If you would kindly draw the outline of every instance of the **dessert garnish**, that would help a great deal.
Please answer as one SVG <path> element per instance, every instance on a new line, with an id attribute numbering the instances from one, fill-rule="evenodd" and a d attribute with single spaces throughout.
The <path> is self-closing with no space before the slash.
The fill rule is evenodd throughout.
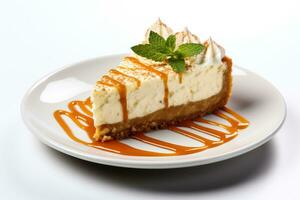
<path id="1" fill-rule="evenodd" d="M 145 58 L 150 59 L 157 62 L 163 62 L 169 64 L 175 72 L 180 73 L 186 70 L 185 58 L 191 57 L 200 54 L 204 49 L 204 45 L 197 43 L 186 43 L 182 44 L 176 49 L 176 37 L 172 34 L 167 37 L 167 40 L 154 31 L 150 31 L 148 40 L 148 44 L 141 44 L 131 47 L 131 48 L 136 54 Z"/>

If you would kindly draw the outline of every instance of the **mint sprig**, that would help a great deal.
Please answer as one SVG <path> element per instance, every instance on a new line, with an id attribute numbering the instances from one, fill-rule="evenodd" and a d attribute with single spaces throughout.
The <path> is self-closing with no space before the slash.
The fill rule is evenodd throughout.
<path id="1" fill-rule="evenodd" d="M 193 43 L 187 43 L 180 45 L 175 51 L 176 43 L 176 39 L 175 35 L 170 35 L 166 40 L 156 32 L 150 31 L 149 38 L 148 37 L 149 44 L 141 44 L 131 47 L 131 48 L 137 55 L 159 62 L 165 61 L 170 65 L 175 72 L 180 73 L 186 71 L 185 58 L 194 56 L 202 52 L 204 48 L 203 44 Z"/>

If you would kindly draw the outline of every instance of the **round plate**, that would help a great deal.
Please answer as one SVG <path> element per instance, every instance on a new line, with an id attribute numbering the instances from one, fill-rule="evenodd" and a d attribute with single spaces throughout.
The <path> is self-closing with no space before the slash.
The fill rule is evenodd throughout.
<path id="1" fill-rule="evenodd" d="M 142 157 L 119 155 L 96 149 L 77 143 L 70 139 L 68 137 L 54 119 L 53 112 L 58 109 L 66 109 L 68 102 L 72 100 L 84 99 L 88 97 L 93 86 L 98 78 L 113 66 L 117 66 L 121 59 L 125 55 L 113 55 L 98 58 L 82 62 L 63 68 L 48 75 L 40 80 L 32 86 L 26 94 L 22 102 L 21 109 L 23 120 L 30 130 L 45 144 L 57 150 L 72 156 L 89 161 L 109 165 L 136 168 L 173 168 L 193 166 L 206 164 L 223 160 L 245 153 L 267 142 L 276 132 L 284 121 L 286 113 L 286 106 L 283 98 L 276 88 L 263 78 L 245 69 L 235 66 L 233 68 L 233 93 L 228 106 L 246 118 L 250 121 L 250 126 L 246 129 L 240 131 L 238 137 L 225 144 L 198 153 L 181 156 L 157 157 Z M 164 140 L 174 143 L 192 143 L 189 145 L 197 145 L 185 138 L 175 137 L 170 137 L 170 134 L 166 134 L 167 130 L 160 130 L 149 133 L 149 135 Z M 141 144 L 137 141 L 132 139 L 126 139 L 121 141 L 140 148 L 162 151 L 163 150 Z"/>

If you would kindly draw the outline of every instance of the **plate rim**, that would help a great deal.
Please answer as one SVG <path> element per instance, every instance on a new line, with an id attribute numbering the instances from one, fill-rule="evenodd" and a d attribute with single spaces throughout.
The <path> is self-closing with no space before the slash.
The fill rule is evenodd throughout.
<path id="1" fill-rule="evenodd" d="M 248 152 L 253 150 L 269 141 L 280 129 L 284 123 L 286 119 L 287 113 L 287 105 L 284 97 L 274 85 L 270 81 L 259 75 L 249 70 L 234 64 L 234 68 L 240 69 L 244 71 L 248 72 L 262 79 L 268 83 L 280 97 L 283 104 L 283 117 L 274 128 L 270 131 L 271 133 L 261 140 L 257 142 L 255 141 L 232 151 L 214 156 L 207 159 L 192 159 L 187 161 L 185 160 L 169 160 L 165 163 L 161 163 L 157 161 L 147 160 L 143 160 L 140 164 L 139 161 L 133 160 L 129 160 L 119 159 L 113 158 L 101 157 L 84 152 L 76 150 L 72 148 L 68 148 L 68 146 L 58 142 L 51 138 L 47 137 L 40 131 L 35 128 L 26 117 L 25 106 L 28 98 L 33 90 L 40 84 L 48 78 L 54 75 L 59 72 L 77 65 L 95 61 L 100 59 L 104 59 L 124 56 L 125 54 L 111 54 L 109 55 L 105 55 L 83 60 L 81 61 L 66 65 L 50 72 L 43 76 L 32 84 L 26 92 L 23 97 L 21 102 L 20 109 L 22 120 L 31 133 L 36 137 L 44 144 L 60 152 L 68 155 L 74 157 L 90 162 L 118 167 L 132 168 L 147 169 L 160 169 L 175 168 L 190 167 L 218 162 L 232 158 Z"/>

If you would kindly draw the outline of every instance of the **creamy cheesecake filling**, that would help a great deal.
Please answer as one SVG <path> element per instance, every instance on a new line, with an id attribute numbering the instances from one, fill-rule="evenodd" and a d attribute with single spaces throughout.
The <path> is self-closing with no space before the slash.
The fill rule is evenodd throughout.
<path id="1" fill-rule="evenodd" d="M 155 68 L 162 71 L 166 68 L 170 69 L 168 76 L 168 106 L 176 106 L 208 98 L 220 92 L 223 86 L 223 75 L 226 68 L 225 64 L 222 63 L 218 65 L 219 66 L 202 64 L 192 66 L 184 73 L 181 84 L 180 82 L 178 74 L 172 71 L 171 66 L 157 67 Z M 132 119 L 137 117 L 141 117 L 161 109 L 165 107 L 164 100 L 165 91 L 164 90 L 164 84 L 161 78 L 155 75 L 145 76 L 139 75 L 138 77 L 137 72 L 122 68 L 115 68 L 120 71 L 136 78 L 142 82 L 138 87 L 135 81 L 126 80 L 127 102 L 128 119 Z M 116 123 L 123 120 L 122 102 L 120 100 L 120 95 L 117 88 L 98 84 L 95 88 L 92 97 L 93 104 L 94 122 L 97 127 L 98 125 Z M 131 69 L 133 68 L 128 61 L 124 61 L 122 66 L 126 66 Z M 155 92 L 148 92 L 150 91 L 157 91 Z"/>
<path id="2" fill-rule="evenodd" d="M 136 55 L 124 59 L 117 68 L 107 73 L 96 85 L 91 96 L 93 103 L 93 113 L 94 123 L 96 127 L 107 124 L 112 124 L 148 115 L 161 109 L 186 104 L 206 99 L 219 93 L 223 86 L 224 73 L 227 68 L 226 64 L 221 61 L 225 54 L 223 47 L 216 44 L 211 38 L 205 43 L 206 49 L 202 54 L 185 61 L 189 68 L 182 74 L 175 73 L 170 66 L 163 63 L 154 62 Z M 178 44 L 191 42 L 200 43 L 200 40 L 187 30 L 175 34 L 179 42 Z M 172 30 L 160 21 L 158 21 L 148 29 L 146 36 L 150 30 L 155 31 L 165 37 L 173 33 Z"/>

